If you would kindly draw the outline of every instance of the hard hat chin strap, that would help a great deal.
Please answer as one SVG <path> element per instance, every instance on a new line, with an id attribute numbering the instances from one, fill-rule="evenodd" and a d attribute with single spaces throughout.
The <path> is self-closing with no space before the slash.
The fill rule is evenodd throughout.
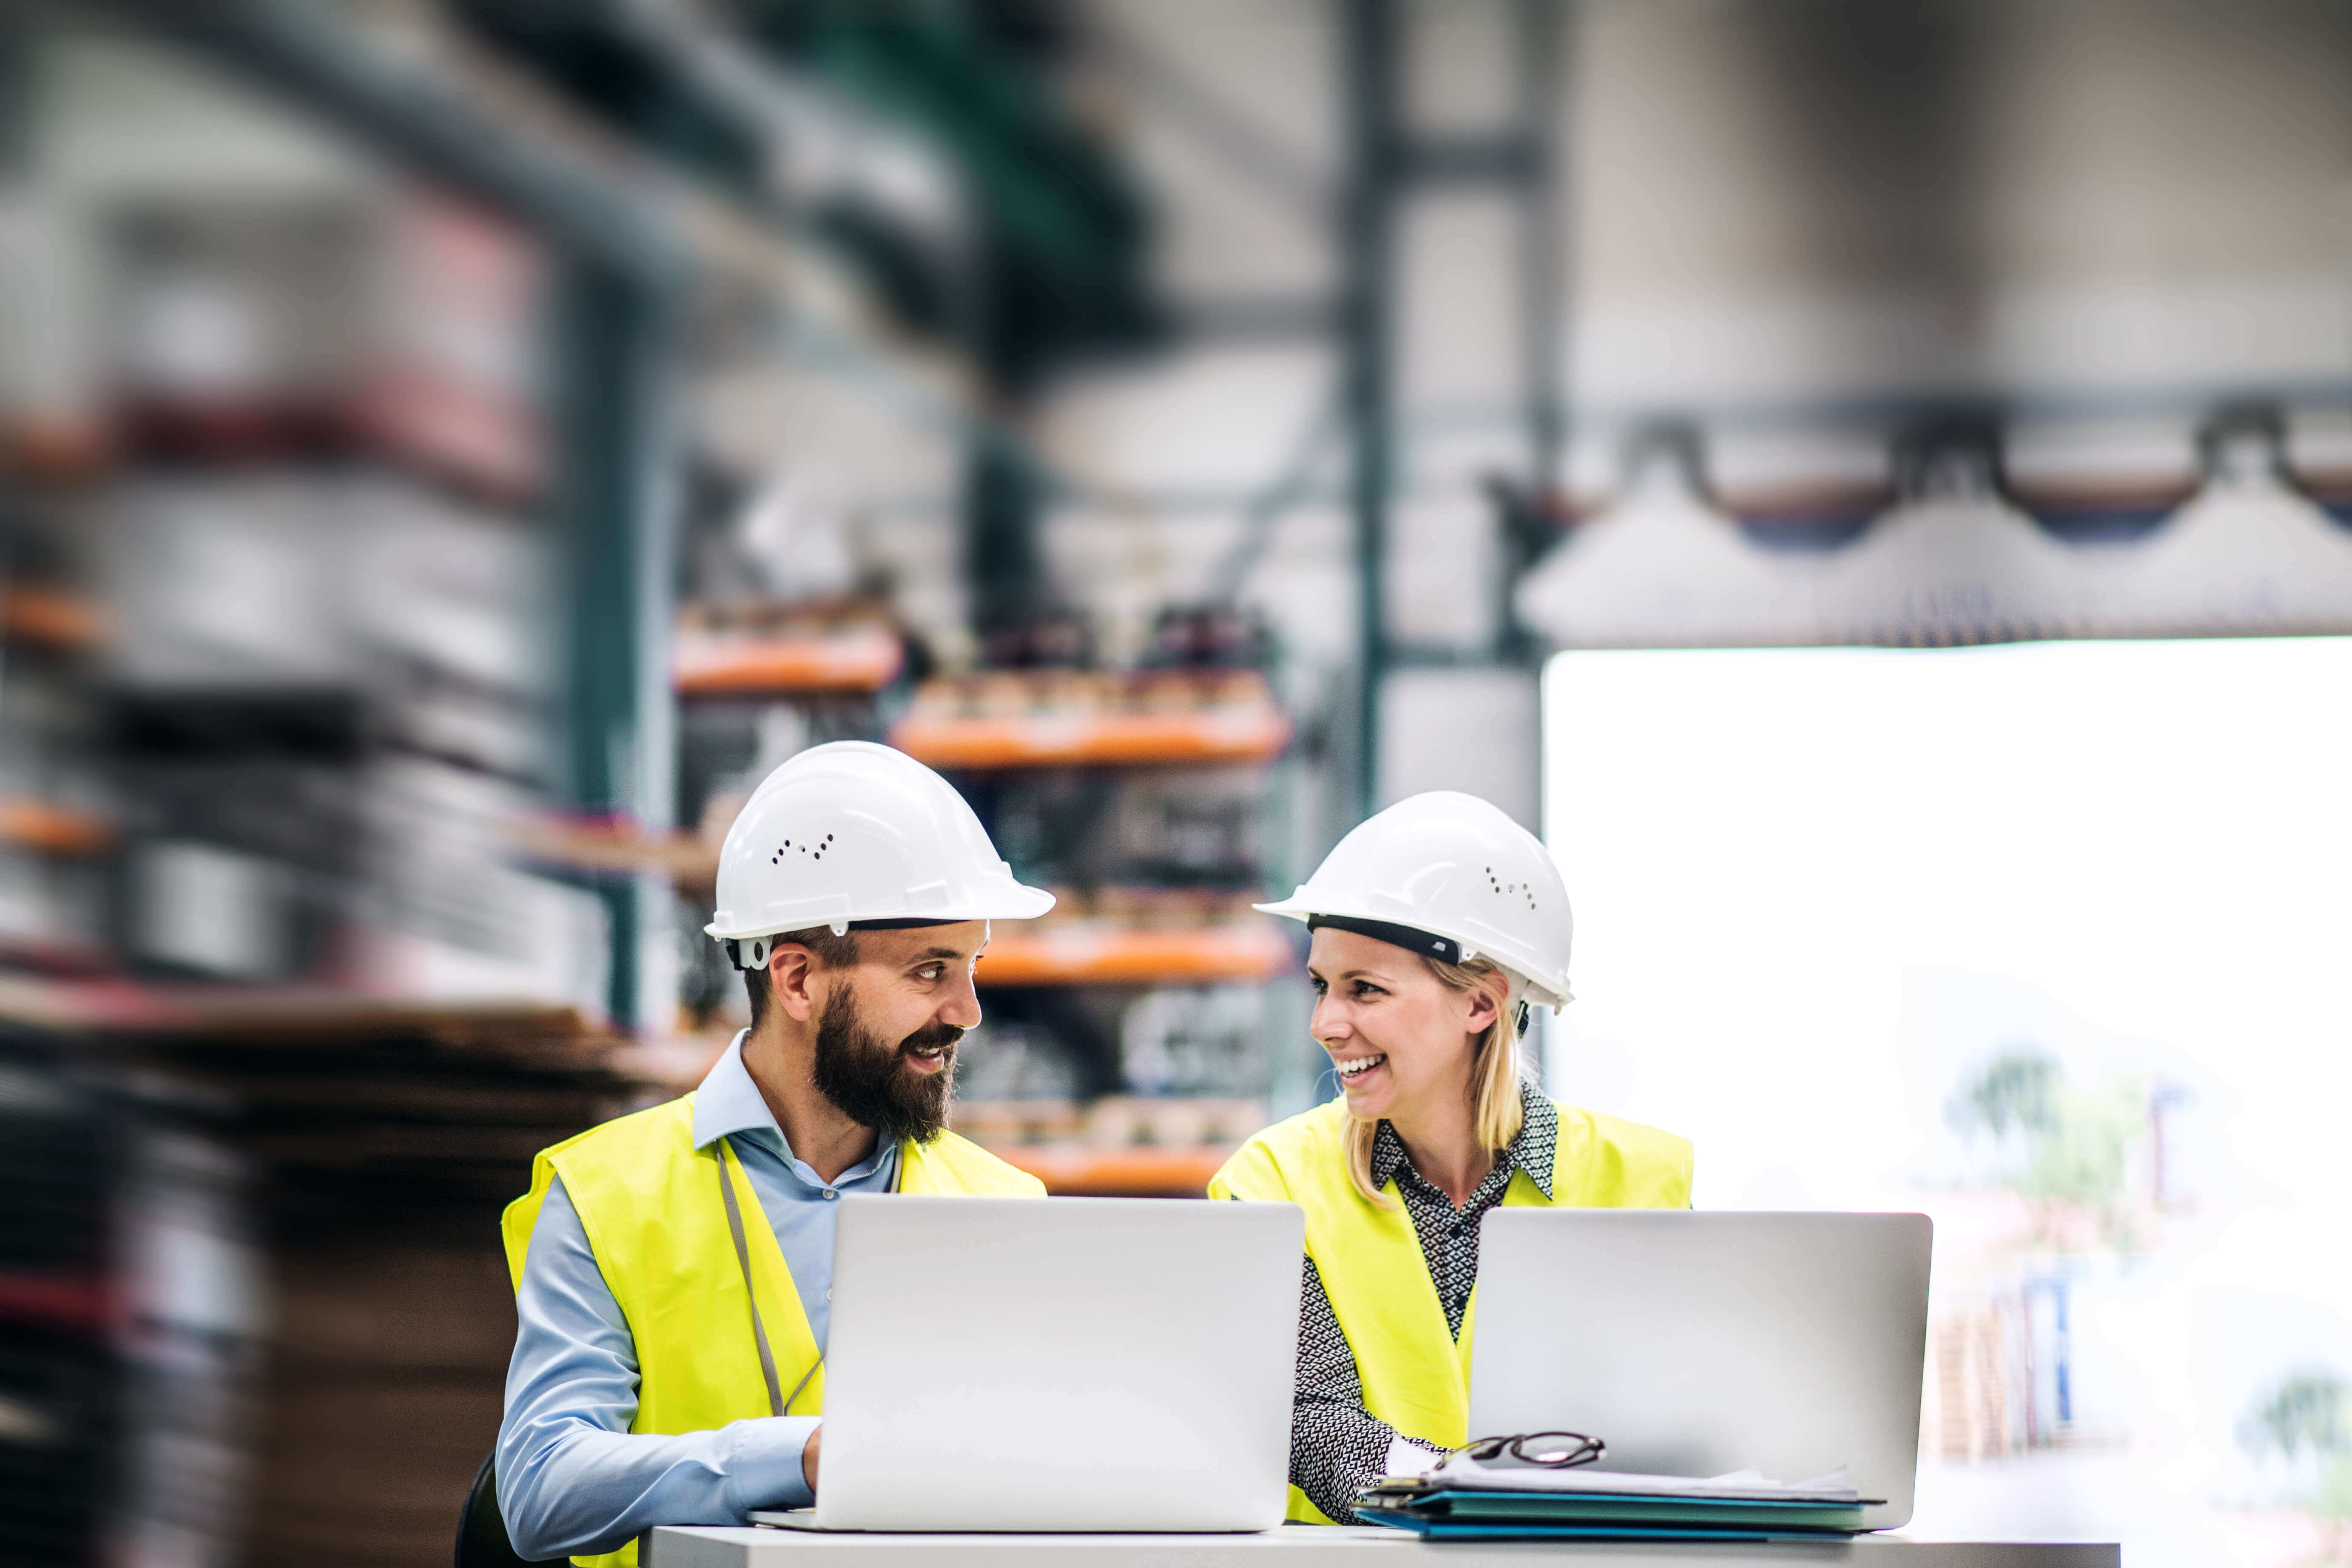
<path id="1" fill-rule="evenodd" d="M 1361 918 L 1318 913 L 1308 915 L 1306 924 L 1310 931 L 1327 928 L 1340 930 L 1384 942 L 1449 963 L 1459 963 L 1475 956 L 1475 952 L 1465 952 L 1459 942 L 1433 932 L 1398 923 Z"/>
<path id="2" fill-rule="evenodd" d="M 790 932 L 778 932 L 753 938 L 719 939 L 730 961 L 738 972 L 764 969 L 768 964 L 778 938 Z M 862 920 L 835 919 L 826 923 L 835 937 L 844 937 L 853 931 L 920 929 L 961 922 L 932 917 Z"/>
<path id="3" fill-rule="evenodd" d="M 1419 928 L 1373 920 L 1317 913 L 1308 915 L 1306 922 L 1310 931 L 1329 927 L 1362 935 L 1451 963 L 1470 963 L 1482 956 L 1476 948 Z M 1531 1018 L 1532 1005 L 1520 994 L 1527 983 L 1507 966 L 1504 972 L 1510 979 L 1510 995 L 1505 1005 L 1514 1014 L 1515 1037 L 1525 1037 Z"/>
<path id="4" fill-rule="evenodd" d="M 764 936 L 751 939 L 725 939 L 722 947 L 733 967 L 739 972 L 761 970 L 766 968 L 772 951 L 772 938 Z"/>

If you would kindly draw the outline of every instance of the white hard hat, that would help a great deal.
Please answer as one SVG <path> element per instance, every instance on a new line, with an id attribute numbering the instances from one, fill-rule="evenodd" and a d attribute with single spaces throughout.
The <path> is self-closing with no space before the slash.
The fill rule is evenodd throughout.
<path id="1" fill-rule="evenodd" d="M 1018 883 L 966 801 L 940 774 L 900 752 L 869 742 L 836 742 L 805 749 L 772 771 L 740 810 L 723 842 L 717 878 L 717 908 L 706 933 L 723 942 L 740 967 L 764 967 L 769 946 L 753 939 L 824 925 L 840 935 L 859 922 L 924 923 L 1036 917 L 1054 906 L 1053 894 Z"/>
<path id="2" fill-rule="evenodd" d="M 1573 923 L 1563 879 L 1550 855 L 1537 839 L 1490 802 L 1464 793 L 1441 791 L 1413 795 L 1383 810 L 1352 829 L 1289 899 L 1254 906 L 1266 912 L 1353 931 L 1457 963 L 1482 956 L 1510 973 L 1514 1001 L 1558 1006 L 1571 999 L 1568 980 Z"/>

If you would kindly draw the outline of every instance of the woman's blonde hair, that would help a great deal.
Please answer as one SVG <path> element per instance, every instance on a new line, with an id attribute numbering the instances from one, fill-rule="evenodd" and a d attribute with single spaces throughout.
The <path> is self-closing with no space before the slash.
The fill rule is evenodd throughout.
<path id="1" fill-rule="evenodd" d="M 1509 976 L 1498 966 L 1482 958 L 1453 964 L 1422 953 L 1421 961 L 1440 983 L 1456 993 L 1482 989 L 1496 994 L 1496 1018 L 1475 1046 L 1467 1089 L 1474 1113 L 1473 1129 L 1484 1148 L 1497 1153 L 1517 1140 L 1524 1121 L 1524 1109 L 1520 1094 L 1516 1009 L 1508 1004 Z M 1363 1197 L 1383 1208 L 1396 1205 L 1377 1188 L 1372 1176 L 1372 1154 L 1380 1122 L 1351 1117 L 1345 1131 L 1346 1156 L 1351 1184 Z"/>

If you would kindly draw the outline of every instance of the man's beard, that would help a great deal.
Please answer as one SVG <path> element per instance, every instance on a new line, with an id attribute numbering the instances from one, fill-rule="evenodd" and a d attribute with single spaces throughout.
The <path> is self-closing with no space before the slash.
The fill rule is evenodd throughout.
<path id="1" fill-rule="evenodd" d="M 830 991 L 816 1031 L 812 1078 L 814 1087 L 838 1110 L 856 1122 L 874 1128 L 887 1142 L 928 1142 L 945 1130 L 954 1076 L 954 1047 L 965 1030 L 934 1022 L 893 1046 L 879 1040 L 858 1014 L 846 984 Z M 934 1047 L 943 1047 L 944 1061 L 937 1071 L 919 1074 L 910 1064 L 909 1052 Z"/>

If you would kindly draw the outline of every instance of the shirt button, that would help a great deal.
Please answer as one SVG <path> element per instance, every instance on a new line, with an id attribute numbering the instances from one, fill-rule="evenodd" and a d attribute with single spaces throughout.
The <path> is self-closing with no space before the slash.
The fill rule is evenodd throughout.
<path id="1" fill-rule="evenodd" d="M 824 1189 L 823 1194 L 825 1199 L 836 1199 L 839 1195 L 836 1190 L 830 1187 Z"/>

